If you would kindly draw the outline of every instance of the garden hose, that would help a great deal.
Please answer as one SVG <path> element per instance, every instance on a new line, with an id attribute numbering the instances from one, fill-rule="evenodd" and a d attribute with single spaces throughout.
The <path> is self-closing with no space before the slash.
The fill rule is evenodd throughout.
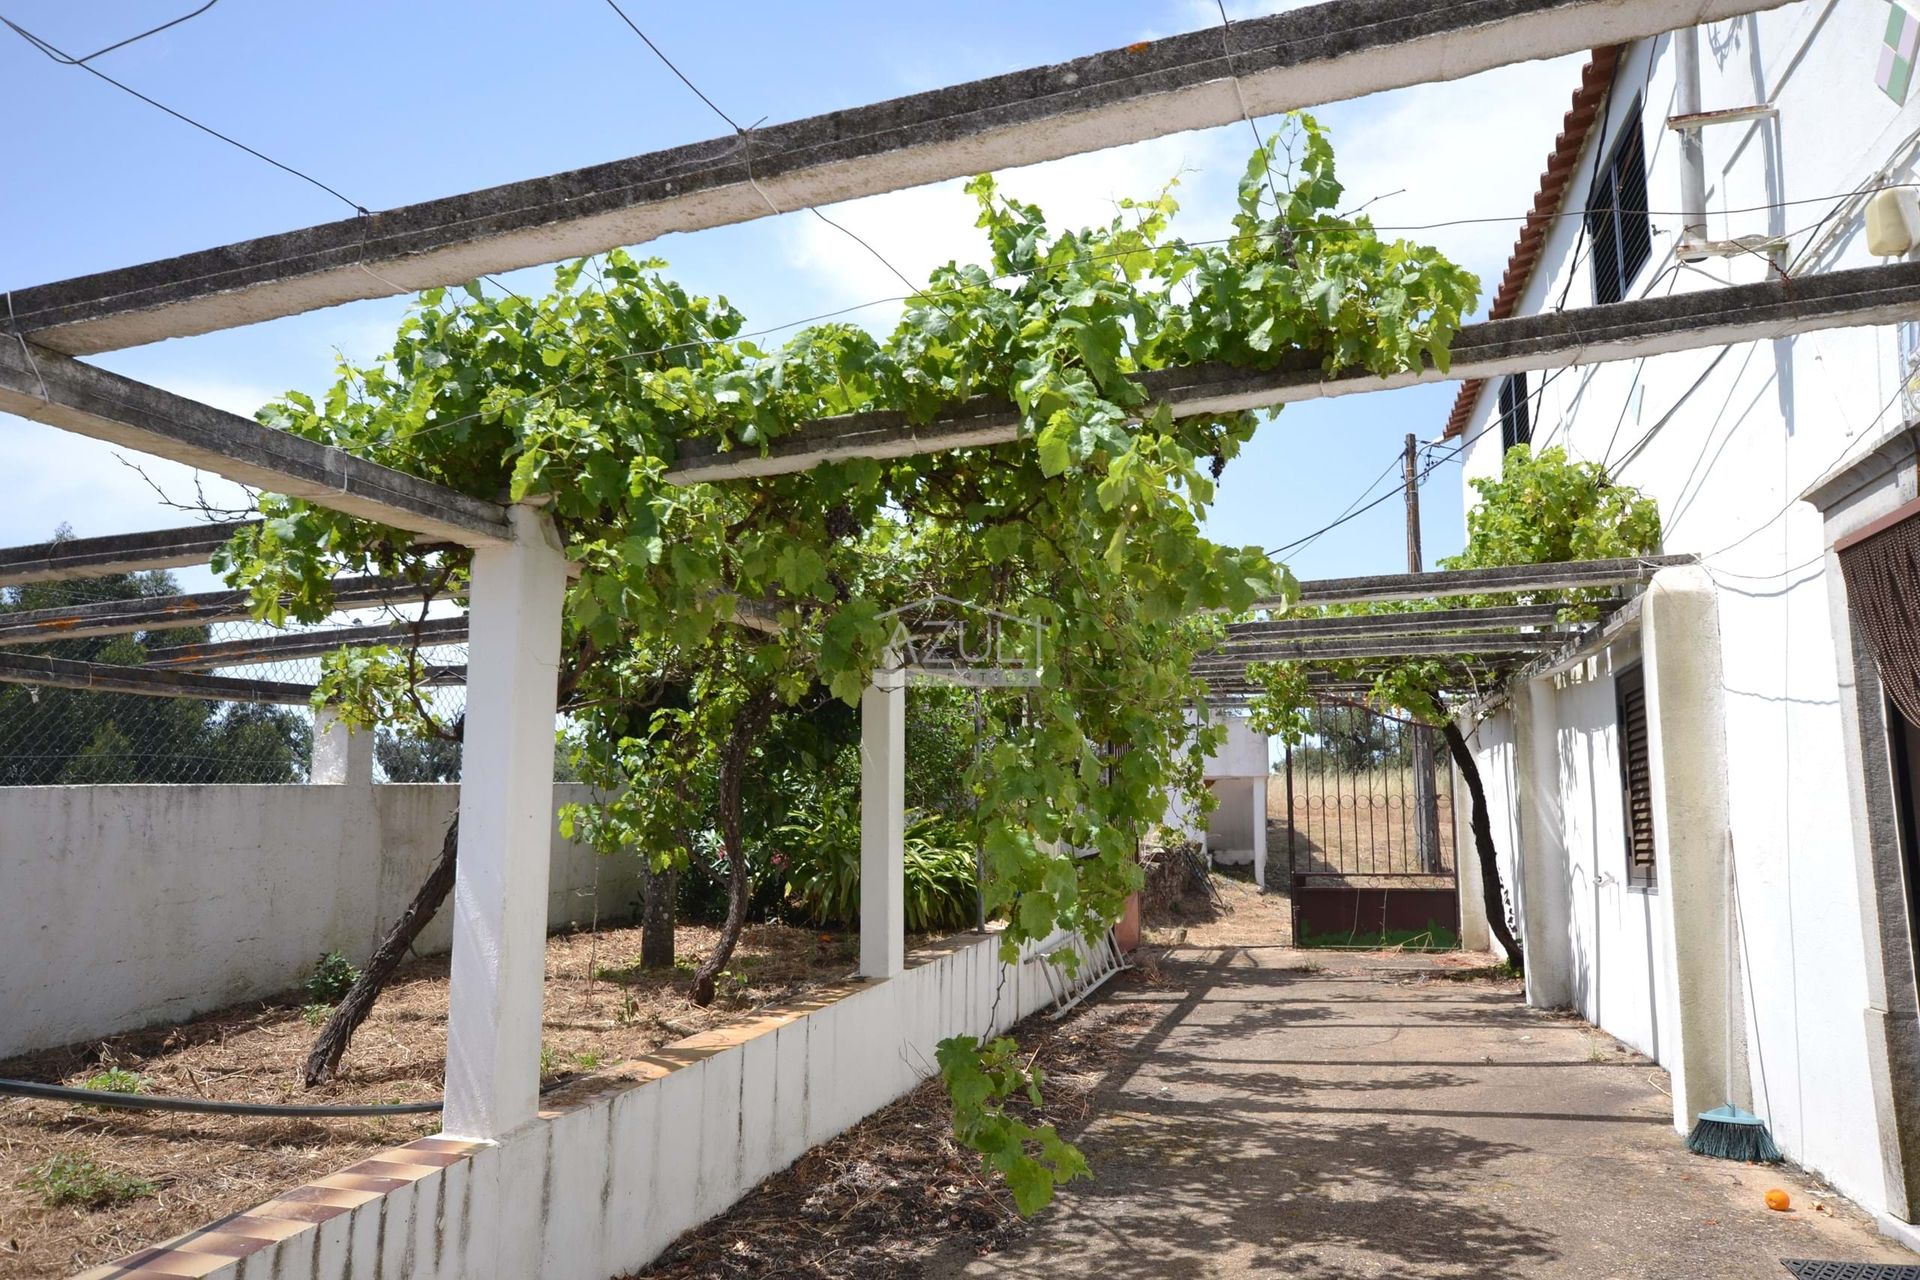
<path id="1" fill-rule="evenodd" d="M 431 1114 L 442 1110 L 442 1101 L 388 1104 L 279 1104 L 226 1102 L 197 1098 L 114 1092 L 5 1078 L 0 1078 L 0 1094 L 52 1101 L 136 1110 L 167 1111 L 223 1115 L 287 1117 L 362 1117 Z"/>

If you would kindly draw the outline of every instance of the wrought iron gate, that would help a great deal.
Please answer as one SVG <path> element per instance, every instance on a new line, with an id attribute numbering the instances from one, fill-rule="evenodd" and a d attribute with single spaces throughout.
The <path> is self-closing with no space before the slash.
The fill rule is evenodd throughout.
<path id="1" fill-rule="evenodd" d="M 1325 701 L 1312 709 L 1310 735 L 1284 753 L 1285 844 L 1295 945 L 1350 946 L 1407 945 L 1450 947 L 1458 943 L 1453 773 L 1439 733 L 1355 703 Z"/>

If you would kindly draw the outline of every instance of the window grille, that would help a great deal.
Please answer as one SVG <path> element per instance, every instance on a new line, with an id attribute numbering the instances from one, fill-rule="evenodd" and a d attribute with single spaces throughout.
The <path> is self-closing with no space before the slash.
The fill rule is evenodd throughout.
<path id="1" fill-rule="evenodd" d="M 1632 888 L 1655 889 L 1657 885 L 1648 726 L 1643 670 L 1637 665 L 1617 674 L 1615 684 L 1626 852 L 1626 883 Z"/>
<path id="2" fill-rule="evenodd" d="M 1502 441 L 1502 457 L 1518 444 L 1531 443 L 1527 379 L 1523 372 L 1506 378 L 1501 383 L 1498 399 Z"/>
<path id="3" fill-rule="evenodd" d="M 1612 149 L 1589 194 L 1586 222 L 1595 303 L 1604 305 L 1624 299 L 1637 275 L 1651 256 L 1651 227 L 1648 213 L 1646 165 L 1639 102 L 1635 103 L 1622 125 Z"/>

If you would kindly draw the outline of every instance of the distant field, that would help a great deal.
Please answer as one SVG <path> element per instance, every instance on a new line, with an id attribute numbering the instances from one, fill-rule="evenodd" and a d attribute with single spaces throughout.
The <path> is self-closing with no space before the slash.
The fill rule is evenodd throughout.
<path id="1" fill-rule="evenodd" d="M 1422 867 L 1414 849 L 1414 809 L 1411 771 L 1406 769 L 1345 773 L 1295 770 L 1292 810 L 1289 814 L 1285 775 L 1277 772 L 1268 783 L 1268 816 L 1270 824 L 1269 860 L 1284 865 L 1288 854 L 1288 829 L 1291 825 L 1298 871 L 1339 871 L 1358 876 L 1431 872 L 1451 876 L 1454 867 L 1453 810 L 1446 772 L 1437 778 L 1439 868 Z"/>

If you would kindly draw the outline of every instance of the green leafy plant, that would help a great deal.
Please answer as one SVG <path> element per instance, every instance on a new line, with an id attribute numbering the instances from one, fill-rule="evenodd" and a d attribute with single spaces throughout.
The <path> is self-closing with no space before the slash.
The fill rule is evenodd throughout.
<path id="1" fill-rule="evenodd" d="M 1043 1104 L 1044 1071 L 1021 1058 L 1021 1049 L 1012 1039 L 1002 1037 L 983 1045 L 972 1036 L 945 1039 L 936 1047 L 936 1058 L 952 1102 L 953 1131 L 958 1142 L 980 1153 L 984 1166 L 1004 1178 L 1022 1215 L 1032 1215 L 1050 1203 L 1057 1185 L 1092 1175 L 1080 1151 L 1061 1138 L 1052 1124 L 1031 1124 L 1008 1113 L 1005 1103 L 1019 1097 L 1037 1112 Z"/>
<path id="2" fill-rule="evenodd" d="M 301 1018 L 309 1026 L 319 1026 L 324 1024 L 334 1011 L 335 1005 L 324 1003 L 309 1003 L 301 1007 Z"/>
<path id="3" fill-rule="evenodd" d="M 87 1078 L 81 1087 L 91 1090 L 127 1094 L 145 1094 L 148 1090 L 148 1083 L 144 1077 L 130 1070 L 119 1067 L 111 1067 Z"/>
<path id="4" fill-rule="evenodd" d="M 361 974 L 340 950 L 333 950 L 322 955 L 303 986 L 311 1004 L 334 1005 L 344 998 Z"/>
<path id="5" fill-rule="evenodd" d="M 560 1053 L 554 1046 L 542 1044 L 539 1057 L 539 1073 L 542 1080 L 558 1075 L 562 1069 L 562 1061 Z"/>
<path id="6" fill-rule="evenodd" d="M 48 1207 L 73 1206 L 96 1209 L 155 1194 L 158 1188 L 155 1183 L 103 1166 L 86 1156 L 62 1154 L 54 1156 L 30 1168 L 26 1176 L 18 1185 L 23 1189 L 37 1193 Z"/>
<path id="7" fill-rule="evenodd" d="M 890 610 L 936 596 L 1034 622 L 1045 656 L 1036 686 L 983 697 L 980 759 L 963 772 L 970 842 L 982 851 L 986 912 L 1003 920 L 1002 957 L 1059 930 L 1099 937 L 1142 881 L 1133 853 L 1176 792 L 1206 806 L 1200 768 L 1222 731 L 1187 722 L 1204 689 L 1189 667 L 1227 617 L 1294 588 L 1261 548 L 1220 546 L 1204 534 L 1216 482 L 1257 426 L 1248 411 L 1177 416 L 1148 392 L 1147 373 L 1197 363 L 1388 374 L 1447 363 L 1447 345 L 1477 297 L 1478 281 L 1431 247 L 1382 237 L 1365 216 L 1342 215 L 1331 141 L 1311 116 L 1288 116 L 1248 162 L 1229 239 L 1195 244 L 1173 235 L 1173 191 L 1122 203 L 1107 225 L 1061 230 L 983 175 L 968 184 L 986 243 L 982 262 L 940 266 L 884 339 L 842 322 L 805 327 L 776 349 L 756 345 L 737 309 L 663 278 L 660 263 L 619 252 L 558 267 L 549 295 L 432 289 L 405 319 L 384 359 L 350 367 L 319 397 L 293 392 L 260 412 L 265 424 L 478 496 L 539 500 L 579 574 L 568 587 L 557 687 L 570 721 L 569 764 L 596 797 L 565 810 L 563 830 L 605 852 L 644 855 L 656 871 L 686 867 L 690 849 L 715 849 L 728 889 L 721 938 L 692 977 L 692 998 L 710 1001 L 748 914 L 755 851 L 784 817 L 747 805 L 744 785 L 793 726 L 856 704 L 895 639 Z M 216 566 L 265 619 L 316 622 L 333 609 L 332 581 L 352 572 L 400 576 L 437 597 L 464 597 L 471 556 L 299 500 L 267 496 L 263 516 L 222 550 Z M 824 464 L 802 473 L 681 486 L 667 475 L 686 444 L 751 455 L 820 418 L 880 410 L 921 425 L 977 395 L 1013 404 L 1020 438 L 1000 446 Z M 417 654 L 396 649 L 329 655 L 315 693 L 352 721 L 438 735 Z M 928 835 L 921 858 L 933 887 L 960 881 L 956 844 Z M 951 911 L 959 896 L 939 887 L 920 896 L 922 920 Z M 844 889 L 821 889 L 821 910 L 844 911 Z"/>
<path id="8" fill-rule="evenodd" d="M 860 858 L 857 798 L 834 793 L 823 806 L 773 832 L 782 847 L 788 890 L 812 923 L 819 925 L 856 923 L 859 914 Z M 974 847 L 959 825 L 933 812 L 910 812 L 904 836 L 904 914 L 909 932 L 924 932 L 964 927 L 974 922 L 976 900 Z"/>

